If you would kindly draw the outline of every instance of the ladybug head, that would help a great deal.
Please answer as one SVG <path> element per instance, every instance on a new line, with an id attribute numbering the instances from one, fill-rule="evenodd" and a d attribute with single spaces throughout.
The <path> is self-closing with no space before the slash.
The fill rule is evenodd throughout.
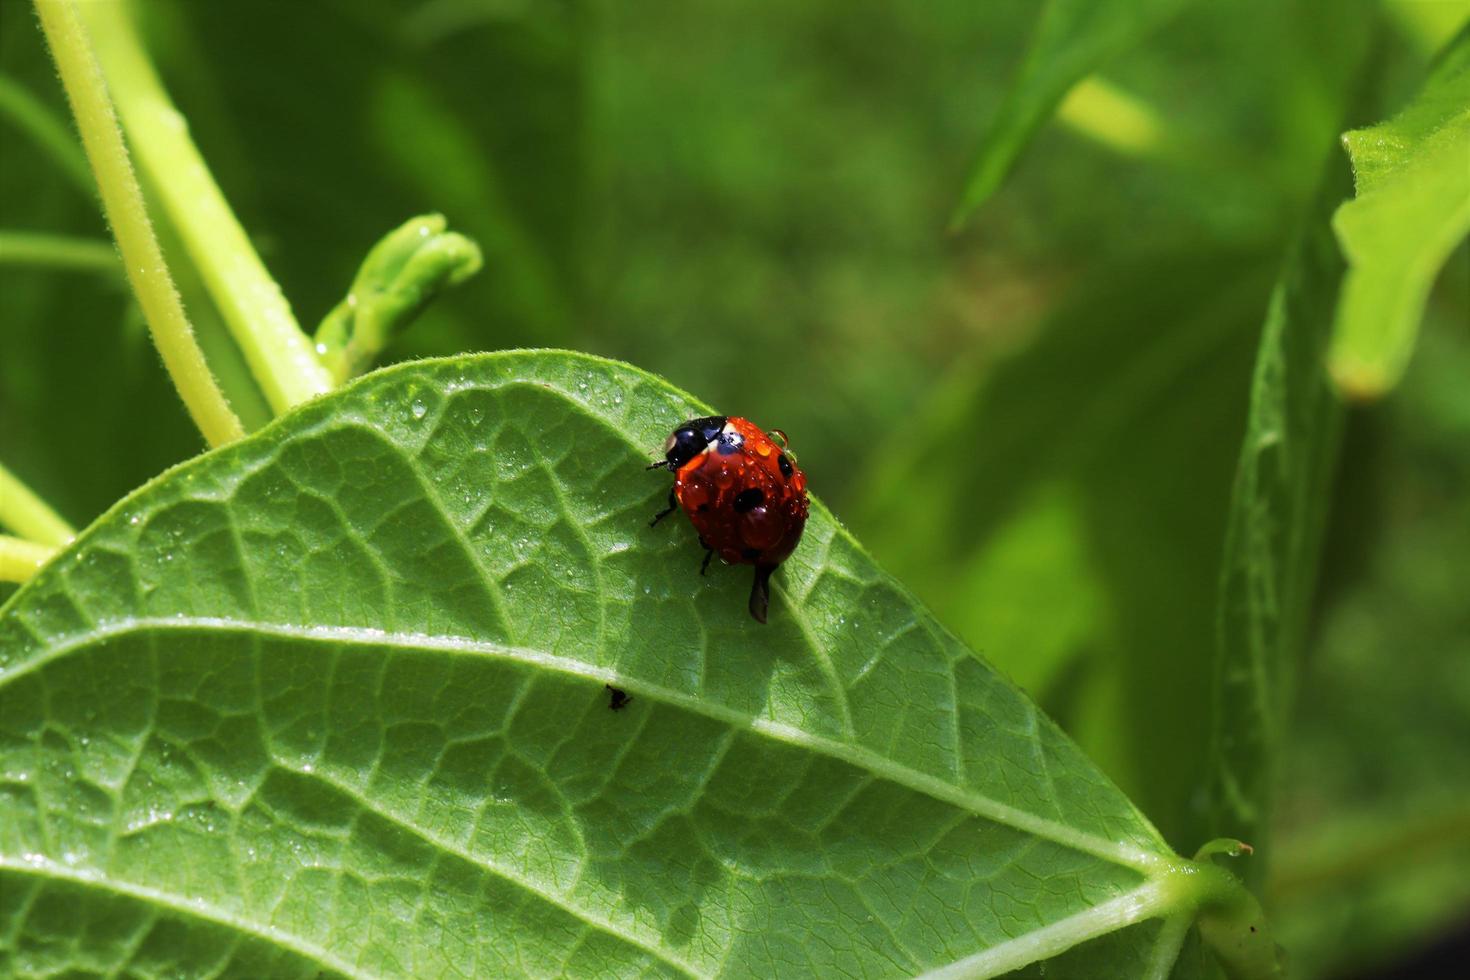
<path id="1" fill-rule="evenodd" d="M 727 421 L 726 417 L 711 416 L 689 420 L 678 427 L 666 440 L 665 447 L 666 467 L 671 471 L 676 471 L 691 459 L 706 451 L 710 444 L 717 440 Z"/>

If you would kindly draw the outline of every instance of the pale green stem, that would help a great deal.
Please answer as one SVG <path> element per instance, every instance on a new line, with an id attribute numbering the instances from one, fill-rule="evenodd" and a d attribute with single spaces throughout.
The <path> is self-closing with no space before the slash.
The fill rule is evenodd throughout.
<path id="1" fill-rule="evenodd" d="M 34 0 L 70 103 L 130 280 L 165 365 L 195 423 L 211 445 L 220 445 L 242 437 L 243 429 L 214 380 L 195 340 L 153 232 L 101 72 L 94 58 L 87 30 L 73 0 Z"/>
<path id="2" fill-rule="evenodd" d="M 1165 919 L 1156 938 L 1143 975 L 1143 980 L 1168 980 L 1174 970 L 1181 949 L 1189 929 L 1194 924 L 1194 918 L 1191 912 L 1184 912 Z"/>
<path id="3" fill-rule="evenodd" d="M 9 77 L 0 74 L 0 116 L 8 117 L 46 153 L 88 198 L 93 194 L 93 181 L 85 155 L 63 120 L 58 117 L 32 94 Z"/>
<path id="4" fill-rule="evenodd" d="M 98 55 L 142 167 L 148 175 L 168 215 L 271 406 L 278 413 L 332 389 L 334 384 L 298 325 L 283 294 L 266 269 L 221 192 L 189 134 L 187 123 L 171 102 L 145 52 L 121 0 L 97 0 L 86 6 L 86 16 L 98 40 Z"/>
<path id="5" fill-rule="evenodd" d="M 0 582 L 23 583 L 27 581 L 57 553 L 58 549 L 32 541 L 0 534 Z"/>
<path id="6" fill-rule="evenodd" d="M 0 231 L 0 264 L 4 264 L 90 271 L 116 274 L 122 271 L 115 246 L 110 242 L 86 238 L 39 233 L 11 231 Z"/>
<path id="7" fill-rule="evenodd" d="M 68 544 L 75 537 L 76 531 L 39 497 L 2 465 L 0 465 L 0 524 L 22 536 L 42 544 L 60 547 Z"/>

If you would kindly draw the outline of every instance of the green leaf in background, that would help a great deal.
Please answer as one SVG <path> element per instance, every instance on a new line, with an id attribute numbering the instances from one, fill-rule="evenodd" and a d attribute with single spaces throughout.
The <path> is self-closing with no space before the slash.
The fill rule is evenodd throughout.
<path id="1" fill-rule="evenodd" d="M 1305 643 L 1344 410 L 1328 380 L 1324 363 L 1343 266 L 1326 220 L 1330 202 L 1340 199 L 1339 180 L 1329 180 L 1317 213 L 1292 254 L 1270 300 L 1251 383 L 1249 412 L 1230 503 L 1218 597 L 1216 662 L 1213 679 L 1212 761 L 1201 773 L 1211 808 L 1212 833 L 1243 838 L 1256 846 L 1263 860 L 1250 863 L 1252 873 L 1258 876 L 1268 855 L 1262 837 L 1279 768 L 1293 673 Z"/>
<path id="2" fill-rule="evenodd" d="M 1229 481 L 1238 450 L 1250 357 L 1270 283 L 1261 261 L 1229 253 L 1182 254 L 1162 250 L 1118 263 L 1077 288 L 1028 346 L 1010 356 L 958 369 L 912 426 L 872 455 L 873 469 L 859 484 L 869 491 L 855 510 L 854 525 L 872 551 L 964 638 L 1035 696 L 1145 811 L 1178 849 L 1192 848 L 1211 835 L 1193 791 L 1209 757 L 1208 711 L 1212 629 Z"/>
<path id="3" fill-rule="evenodd" d="M 1468 25 L 1451 41 L 1426 83 L 1411 103 L 1389 121 L 1342 136 L 1356 172 L 1356 197 L 1339 208 L 1332 223 L 1350 266 L 1336 320 L 1330 354 L 1331 372 L 1339 388 L 1351 398 L 1375 398 L 1396 385 L 1412 353 L 1424 306 L 1437 273 L 1470 230 L 1470 29 Z"/>
<path id="4" fill-rule="evenodd" d="M 1470 376 L 1470 338 L 1463 327 L 1470 300 L 1470 261 L 1450 267 L 1427 312 L 1420 349 L 1394 397 L 1352 419 L 1342 453 L 1341 480 L 1346 489 L 1335 503 L 1325 568 L 1331 600 L 1320 613 L 1317 635 L 1298 687 L 1296 719 L 1285 747 L 1265 897 L 1300 976 L 1346 976 L 1377 969 L 1386 977 L 1403 976 L 1416 951 L 1461 930 L 1470 917 L 1470 686 L 1470 605 L 1463 600 L 1470 571 L 1470 408 L 1465 379 Z"/>
<path id="5" fill-rule="evenodd" d="M 989 127 L 951 224 L 959 225 L 1000 186 L 1032 135 L 1047 119 L 1071 87 L 1177 13 L 1190 0 L 1047 0 L 1041 11 L 1025 55 L 1006 98 Z"/>
<path id="6" fill-rule="evenodd" d="M 770 626 L 750 622 L 736 568 L 701 578 L 689 529 L 646 526 L 666 488 L 642 467 L 671 425 L 703 408 L 650 375 L 585 355 L 527 352 L 418 363 L 378 373 L 292 413 L 253 437 L 174 469 L 115 507 L 0 611 L 0 913 L 8 962 L 21 974 L 62 970 L 377 975 L 571 973 L 907 974 L 944 967 L 991 976 L 1102 936 L 1109 954 L 1169 968 L 1208 874 L 1177 862 L 1148 822 L 1021 693 L 944 631 L 818 506 L 799 552 L 780 570 Z M 627 709 L 609 712 L 606 683 L 633 695 Z"/>

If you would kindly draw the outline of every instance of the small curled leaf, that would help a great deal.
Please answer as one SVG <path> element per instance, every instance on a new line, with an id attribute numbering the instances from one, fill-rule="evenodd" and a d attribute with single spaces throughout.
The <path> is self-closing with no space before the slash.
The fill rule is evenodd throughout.
<path id="1" fill-rule="evenodd" d="M 383 238 L 369 253 L 359 271 L 347 296 L 326 316 L 315 337 L 318 354 L 338 385 L 366 370 L 393 337 L 415 319 L 444 288 L 462 283 L 481 269 L 482 259 L 479 247 L 465 236 L 448 231 L 445 217 L 433 214 L 413 218 Z"/>

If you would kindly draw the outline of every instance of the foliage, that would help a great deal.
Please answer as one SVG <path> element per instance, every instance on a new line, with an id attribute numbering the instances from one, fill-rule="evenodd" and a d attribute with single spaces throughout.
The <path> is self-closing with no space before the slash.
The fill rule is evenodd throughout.
<path id="1" fill-rule="evenodd" d="M 951 639 L 820 510 L 809 525 L 807 557 L 782 566 L 779 615 L 769 632 L 751 629 L 739 590 L 684 574 L 689 542 L 645 527 L 660 495 L 638 465 L 671 421 L 708 411 L 644 374 L 582 356 L 531 352 L 430 362 L 393 369 L 300 411 L 246 442 L 179 467 L 117 505 L 8 608 L 0 669 L 5 771 L 15 774 L 1 846 L 10 914 L 47 933 L 61 926 L 18 910 L 62 904 L 85 921 L 114 921 L 112 937 L 86 951 L 97 970 L 172 955 L 182 968 L 249 973 L 263 968 L 358 973 L 650 972 L 825 973 L 840 967 L 915 973 L 967 958 L 992 973 L 1156 915 L 1187 914 L 1199 896 L 1150 825 L 1021 694 Z M 22 973 L 76 966 L 72 951 L 19 951 Z M 1109 955 L 1138 956 L 1157 936 L 1134 930 Z M 604 684 L 632 694 L 634 704 L 611 715 Z M 448 949 L 431 939 L 442 929 L 467 937 Z"/>
<path id="2" fill-rule="evenodd" d="M 703 4 L 352 0 L 273 6 L 136 0 L 143 47 L 111 3 L 86 6 L 165 257 L 213 374 L 250 436 L 204 455 L 114 262 L 55 74 L 28 4 L 0 4 L 0 515 L 0 573 L 30 580 L 0 610 L 0 973 L 130 970 L 165 974 L 794 973 L 1195 977 L 1276 975 L 1275 934 L 1301 977 L 1392 965 L 1470 909 L 1463 637 L 1470 404 L 1463 382 L 1470 276 L 1463 245 L 1466 14 L 1461 5 L 1352 2 L 909 4 L 714 0 Z M 750 623 L 731 569 L 701 579 L 687 528 L 645 528 L 663 485 L 641 469 L 673 422 L 706 406 L 680 389 L 789 432 L 821 502 L 798 552 L 778 574 L 770 626 Z M 293 409 L 324 382 L 296 320 L 318 330 L 333 384 L 379 362 L 449 354 L 387 368 Z M 1327 364 L 1353 391 L 1403 381 L 1383 405 L 1347 413 L 1329 389 Z M 466 350 L 581 347 L 642 365 L 544 349 L 465 357 Z"/>
<path id="3" fill-rule="evenodd" d="M 1357 185 L 1356 198 L 1339 209 L 1332 222 L 1352 269 L 1346 280 L 1331 355 L 1332 372 L 1346 393 L 1360 397 L 1375 397 L 1395 383 L 1407 365 L 1427 297 L 1435 277 L 1454 248 L 1470 233 L 1470 167 L 1466 167 L 1470 135 L 1470 29 L 1468 25 L 1448 48 L 1414 100 L 1391 120 L 1344 134 L 1343 142 L 1351 156 Z"/>

